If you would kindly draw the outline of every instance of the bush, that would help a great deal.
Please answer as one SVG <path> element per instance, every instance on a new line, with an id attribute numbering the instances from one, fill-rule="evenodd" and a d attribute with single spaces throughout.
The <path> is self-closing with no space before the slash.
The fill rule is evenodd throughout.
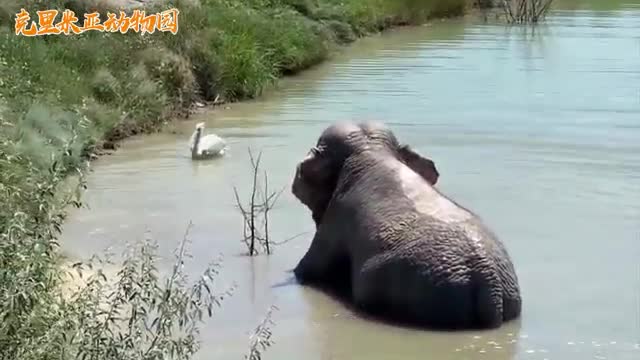
<path id="1" fill-rule="evenodd" d="M 191 68 L 191 64 L 187 59 L 176 54 L 165 48 L 159 48 L 155 47 L 143 50 L 140 55 L 141 61 L 145 69 L 147 69 L 151 78 L 162 86 L 169 99 L 175 99 L 174 108 L 185 108 L 195 101 L 196 97 L 196 83 L 194 75 Z"/>

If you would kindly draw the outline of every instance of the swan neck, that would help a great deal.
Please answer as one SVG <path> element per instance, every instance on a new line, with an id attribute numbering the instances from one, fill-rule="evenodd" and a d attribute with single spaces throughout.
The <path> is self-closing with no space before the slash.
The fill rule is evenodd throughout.
<path id="1" fill-rule="evenodd" d="M 198 153 L 199 143 L 201 136 L 201 130 L 196 130 L 196 131 L 193 148 L 192 149 L 192 156 L 197 156 Z"/>

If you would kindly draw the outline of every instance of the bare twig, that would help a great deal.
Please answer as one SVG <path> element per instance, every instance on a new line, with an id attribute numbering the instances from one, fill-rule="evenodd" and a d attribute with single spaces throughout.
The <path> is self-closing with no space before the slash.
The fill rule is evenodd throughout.
<path id="1" fill-rule="evenodd" d="M 269 239 L 268 218 L 268 214 L 269 208 L 267 205 L 264 210 L 264 218 L 265 240 L 265 245 L 267 253 L 268 254 L 270 254 Z M 267 196 L 268 192 L 268 179 L 266 171 L 264 173 L 264 177 L 265 187 L 264 196 Z M 268 197 L 264 199 L 264 203 L 268 205 L 269 197 Z"/>
<path id="2" fill-rule="evenodd" d="M 255 240 L 256 236 L 255 231 L 256 228 L 255 223 L 255 216 L 256 218 L 255 209 L 255 197 L 257 189 L 257 183 L 258 171 L 262 153 L 259 154 L 257 161 L 254 160 L 253 155 L 250 148 L 249 153 L 253 169 L 253 180 L 251 200 L 250 207 L 250 230 L 251 234 L 250 243 L 250 254 L 254 254 L 255 244 Z"/>
<path id="3" fill-rule="evenodd" d="M 305 231 L 293 236 L 286 239 L 280 242 L 272 242 L 272 244 L 278 246 L 293 240 L 301 236 L 309 233 L 309 231 Z"/>
<path id="4" fill-rule="evenodd" d="M 502 3 L 503 10 L 509 23 L 538 23 L 543 18 L 544 18 L 550 7 L 553 0 L 503 0 Z"/>
<path id="5" fill-rule="evenodd" d="M 270 193 L 269 188 L 268 176 L 266 170 L 264 173 L 264 188 L 258 184 L 258 176 L 260 169 L 260 164 L 262 156 L 262 152 L 255 158 L 250 148 L 249 155 L 251 163 L 253 176 L 252 183 L 251 194 L 248 205 L 243 206 L 236 188 L 234 186 L 234 194 L 237 206 L 243 218 L 243 241 L 247 245 L 250 256 L 258 255 L 257 244 L 261 245 L 263 249 L 267 254 L 271 254 L 272 250 L 272 243 L 269 235 L 270 225 L 268 217 L 276 202 L 284 190 L 284 186 L 280 191 Z M 259 231 L 259 223 L 263 230 Z"/>
<path id="6" fill-rule="evenodd" d="M 504 11 L 507 18 L 507 19 L 511 19 L 514 17 L 510 6 L 508 0 L 502 0 L 502 5 L 503 11 Z"/>

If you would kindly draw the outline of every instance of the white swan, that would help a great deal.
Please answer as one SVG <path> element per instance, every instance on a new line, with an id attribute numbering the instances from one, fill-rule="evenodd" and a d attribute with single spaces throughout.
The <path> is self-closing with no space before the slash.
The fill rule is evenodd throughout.
<path id="1" fill-rule="evenodd" d="M 211 134 L 203 136 L 205 125 L 204 121 L 195 125 L 195 130 L 190 139 L 190 148 L 192 159 L 198 159 L 224 155 L 227 149 L 227 145 L 225 140 L 214 134 Z"/>

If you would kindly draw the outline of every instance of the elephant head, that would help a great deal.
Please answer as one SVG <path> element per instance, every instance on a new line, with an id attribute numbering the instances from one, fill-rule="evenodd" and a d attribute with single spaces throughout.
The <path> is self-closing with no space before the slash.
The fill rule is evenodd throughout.
<path id="1" fill-rule="evenodd" d="M 332 197 L 345 162 L 355 154 L 366 151 L 374 151 L 382 158 L 390 156 L 402 162 L 425 179 L 427 183 L 433 186 L 438 182 L 439 174 L 433 161 L 424 157 L 406 145 L 400 144 L 394 134 L 384 124 L 377 122 L 367 122 L 358 124 L 348 123 L 337 123 L 326 128 L 319 138 L 315 147 L 310 150 L 307 155 L 297 166 L 291 190 L 294 195 L 311 210 L 314 223 L 319 224 Z"/>

